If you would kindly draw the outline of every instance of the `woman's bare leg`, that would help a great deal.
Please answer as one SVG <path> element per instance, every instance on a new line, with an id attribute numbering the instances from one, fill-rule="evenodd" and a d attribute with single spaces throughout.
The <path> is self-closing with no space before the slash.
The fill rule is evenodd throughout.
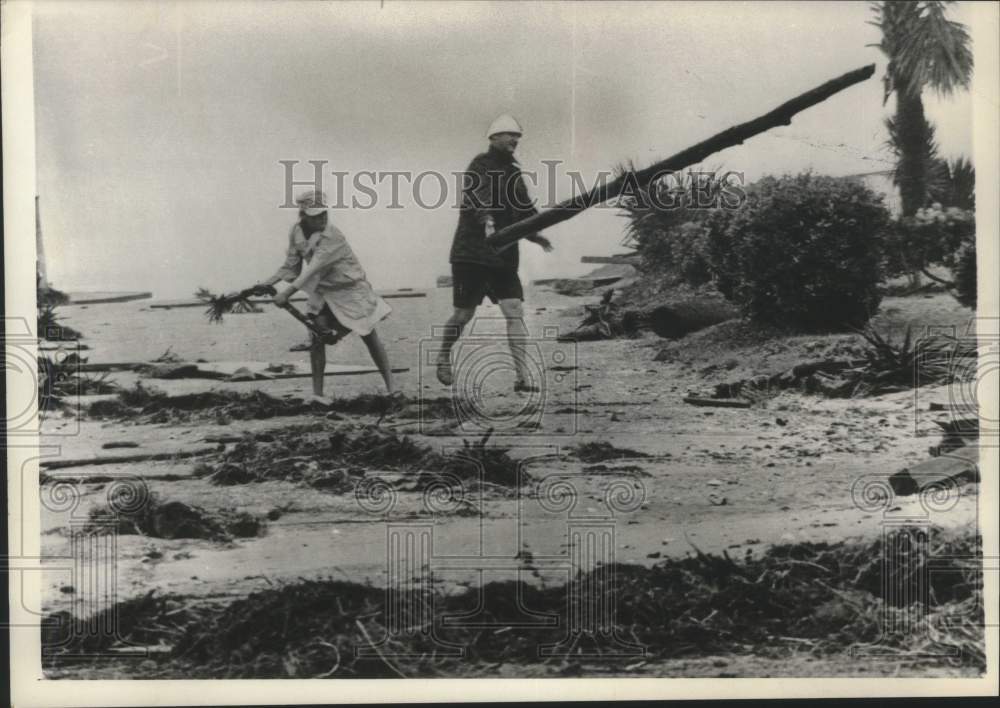
<path id="1" fill-rule="evenodd" d="M 326 359 L 325 344 L 318 337 L 313 337 L 310 352 L 311 373 L 312 377 L 313 393 L 317 396 L 324 396 L 324 379 Z"/>
<path id="2" fill-rule="evenodd" d="M 381 374 L 389 394 L 394 394 L 396 390 L 392 373 L 391 367 L 387 353 L 376 331 L 374 329 L 370 334 L 362 336 L 362 339 L 365 344 L 374 363 L 375 363 Z"/>
<path id="3" fill-rule="evenodd" d="M 325 372 L 326 360 L 325 343 L 316 336 L 312 336 L 312 344 L 310 350 L 310 357 L 313 391 L 316 396 L 324 396 L 324 391 Z M 329 329 L 333 326 L 331 319 L 327 317 L 325 310 L 316 316 L 315 321 L 318 326 L 323 329 Z"/>

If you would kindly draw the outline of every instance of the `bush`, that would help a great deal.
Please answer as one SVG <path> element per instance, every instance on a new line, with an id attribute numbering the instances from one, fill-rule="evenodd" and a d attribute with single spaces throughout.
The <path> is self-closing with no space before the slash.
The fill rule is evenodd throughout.
<path id="1" fill-rule="evenodd" d="M 974 238 L 969 242 L 965 244 L 952 259 L 953 263 L 952 268 L 954 284 L 952 294 L 962 306 L 975 310 L 977 306 L 977 269 L 976 246 Z"/>
<path id="2" fill-rule="evenodd" d="M 890 276 L 914 273 L 920 273 L 946 287 L 963 306 L 974 309 L 976 304 L 975 210 L 956 207 L 944 207 L 938 202 L 928 207 L 918 210 L 914 216 L 901 218 L 893 223 L 885 240 L 885 267 Z M 928 271 L 934 265 L 943 265 L 951 271 L 952 280 L 942 279 Z"/>
<path id="3" fill-rule="evenodd" d="M 789 327 L 802 331 L 834 331 L 862 327 L 876 311 L 881 298 L 877 288 L 881 272 L 881 241 L 890 217 L 880 197 L 858 181 L 816 176 L 807 173 L 796 176 L 766 177 L 747 187 L 745 203 L 737 210 L 714 209 L 706 220 L 709 256 L 718 289 L 750 318 L 758 322 Z"/>
<path id="4" fill-rule="evenodd" d="M 886 266 L 887 274 L 891 277 L 925 269 L 936 264 L 943 264 L 953 269 L 956 264 L 955 258 L 964 247 L 975 240 L 975 211 L 952 207 L 943 208 L 939 202 L 929 207 L 918 210 L 914 216 L 899 218 L 887 231 L 885 243 Z"/>
<path id="5" fill-rule="evenodd" d="M 641 269 L 647 273 L 652 273 L 670 284 L 682 283 L 695 288 L 712 281 L 712 270 L 708 255 L 708 232 L 703 223 L 722 202 L 736 204 L 741 196 L 741 186 L 731 183 L 731 172 L 720 175 L 715 171 L 691 171 L 686 173 L 669 175 L 656 182 L 648 189 L 622 201 L 621 205 L 629 222 L 626 232 L 629 244 L 635 248 L 642 258 Z"/>

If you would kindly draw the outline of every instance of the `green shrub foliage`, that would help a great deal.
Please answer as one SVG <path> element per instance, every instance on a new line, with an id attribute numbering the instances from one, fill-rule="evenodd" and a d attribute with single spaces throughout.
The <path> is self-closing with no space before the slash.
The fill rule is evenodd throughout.
<path id="1" fill-rule="evenodd" d="M 790 327 L 800 331 L 833 331 L 862 327 L 875 312 L 881 299 L 878 289 L 882 259 L 881 241 L 890 219 L 881 197 L 858 181 L 805 174 L 794 176 L 766 177 L 747 187 L 745 201 L 738 209 L 715 209 L 706 218 L 708 258 L 718 289 L 754 321 Z"/>

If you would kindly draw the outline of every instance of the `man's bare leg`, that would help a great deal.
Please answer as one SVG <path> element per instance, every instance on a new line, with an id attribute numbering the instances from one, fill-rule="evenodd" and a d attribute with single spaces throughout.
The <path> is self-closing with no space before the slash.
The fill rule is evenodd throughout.
<path id="1" fill-rule="evenodd" d="M 455 308 L 453 314 L 444 326 L 442 348 L 437 361 L 437 376 L 442 385 L 451 386 L 453 379 L 451 361 L 451 351 L 454 344 L 461 335 L 465 326 L 473 317 L 475 313 L 475 308 Z"/>
<path id="2" fill-rule="evenodd" d="M 374 363 L 375 363 L 381 374 L 388 392 L 390 395 L 396 393 L 391 367 L 387 353 L 376 331 L 374 329 L 370 334 L 362 336 L 362 338 Z"/>
<path id="3" fill-rule="evenodd" d="M 537 389 L 529 373 L 527 366 L 526 343 L 528 332 L 523 317 L 523 302 L 518 299 L 503 299 L 498 304 L 506 320 L 508 340 L 514 362 L 516 374 L 515 390 L 522 390 Z"/>

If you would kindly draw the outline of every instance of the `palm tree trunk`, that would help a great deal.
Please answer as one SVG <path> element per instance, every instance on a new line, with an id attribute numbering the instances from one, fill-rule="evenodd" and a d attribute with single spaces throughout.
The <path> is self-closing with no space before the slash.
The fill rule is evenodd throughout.
<path id="1" fill-rule="evenodd" d="M 926 119 L 920 94 L 897 90 L 896 99 L 896 121 L 899 156 L 897 167 L 897 183 L 900 190 L 902 216 L 912 216 L 925 205 L 927 199 L 929 170 L 931 166 L 933 147 L 932 128 Z"/>

